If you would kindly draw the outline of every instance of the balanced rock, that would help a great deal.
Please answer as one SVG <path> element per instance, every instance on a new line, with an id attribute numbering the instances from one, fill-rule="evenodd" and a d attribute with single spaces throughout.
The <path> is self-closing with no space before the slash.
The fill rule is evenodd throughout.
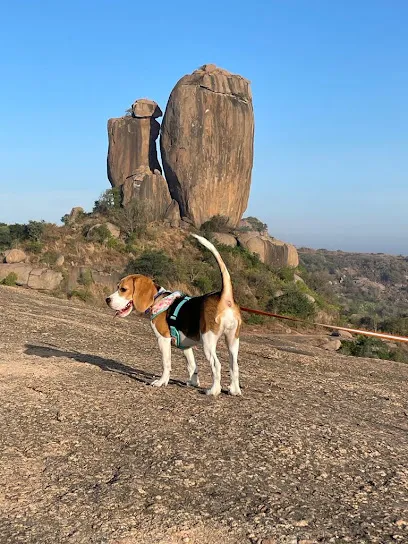
<path id="1" fill-rule="evenodd" d="M 108 167 L 108 177 L 110 182 L 113 187 L 118 187 L 122 184 L 140 168 L 147 168 L 152 172 L 156 169 L 162 172 L 157 157 L 156 142 L 160 129 L 160 124 L 152 117 L 137 118 L 130 116 L 125 116 L 120 118 L 112 118 L 108 120 L 108 135 L 109 141 L 107 165 Z"/>
<path id="2" fill-rule="evenodd" d="M 269 236 L 261 234 L 255 230 L 251 232 L 243 233 L 238 238 L 239 243 L 244 247 L 253 253 L 258 254 L 261 261 L 268 265 L 277 268 L 288 267 L 297 267 L 299 263 L 298 253 L 295 247 L 291 244 L 272 238 Z"/>
<path id="3" fill-rule="evenodd" d="M 250 190 L 253 154 L 254 120 L 251 91 L 249 81 L 239 75 L 235 75 L 213 65 L 204 65 L 190 75 L 184 76 L 173 89 L 167 105 L 162 126 L 160 143 L 163 165 L 172 198 L 179 203 L 181 216 L 190 218 L 197 227 L 214 216 L 226 216 L 231 226 L 237 226 L 247 205 Z"/>
<path id="4" fill-rule="evenodd" d="M 155 119 L 163 114 L 155 102 L 145 99 L 135 100 L 132 109 L 132 115 L 119 118 L 108 119 L 108 128 L 109 146 L 107 164 L 109 181 L 113 187 L 122 187 L 122 204 L 126 207 L 133 199 L 137 199 L 146 204 L 147 220 L 158 220 L 162 219 L 172 200 L 165 180 L 161 174 L 161 168 L 157 157 L 156 140 L 159 134 L 160 125 Z"/>
<path id="5" fill-rule="evenodd" d="M 161 110 L 157 103 L 151 100 L 145 99 L 138 99 L 133 103 L 132 108 L 132 113 L 133 117 L 138 118 L 149 118 L 151 117 L 155 119 L 163 115 Z"/>

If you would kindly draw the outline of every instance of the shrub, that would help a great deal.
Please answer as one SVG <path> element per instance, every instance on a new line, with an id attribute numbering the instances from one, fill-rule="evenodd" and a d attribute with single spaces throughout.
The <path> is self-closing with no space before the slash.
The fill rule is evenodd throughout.
<path id="1" fill-rule="evenodd" d="M 270 300 L 267 309 L 273 312 L 305 319 L 312 318 L 315 314 L 316 310 L 314 305 L 311 301 L 307 299 L 305 295 L 296 289 L 296 287 L 289 287 L 284 295 L 274 299 Z"/>
<path id="2" fill-rule="evenodd" d="M 121 191 L 119 187 L 114 187 L 103 192 L 98 200 L 95 201 L 93 209 L 93 213 L 107 214 L 114 209 L 119 209 L 121 205 Z"/>
<path id="3" fill-rule="evenodd" d="M 0 224 L 0 248 L 8 248 L 11 246 L 12 238 L 10 232 L 9 226 L 5 224 Z"/>
<path id="4" fill-rule="evenodd" d="M 9 225 L 10 234 L 12 238 L 12 240 L 15 240 L 22 241 L 27 239 L 27 226 L 23 224 L 13 224 Z"/>
<path id="5" fill-rule="evenodd" d="M 200 275 L 193 280 L 193 285 L 199 289 L 203 294 L 207 293 L 213 290 L 213 283 L 211 279 L 208 276 L 204 275 Z"/>
<path id="6" fill-rule="evenodd" d="M 250 314 L 244 313 L 243 316 L 244 322 L 251 325 L 261 325 L 265 323 L 265 317 L 260 315 L 254 314 Z"/>
<path id="7" fill-rule="evenodd" d="M 30 252 L 36 254 L 42 253 L 41 252 L 43 248 L 43 243 L 39 241 L 28 241 L 25 246 L 25 249 Z"/>
<path id="8" fill-rule="evenodd" d="M 146 251 L 136 258 L 130 260 L 126 268 L 126 273 L 131 274 L 137 273 L 153 277 L 158 282 L 168 283 L 170 279 L 178 279 L 175 263 L 171 258 L 161 251 Z"/>
<path id="9" fill-rule="evenodd" d="M 98 243 L 102 244 L 106 242 L 112 238 L 112 235 L 107 226 L 103 224 L 104 225 L 99 225 L 92 228 L 92 230 L 88 229 L 88 233 L 87 236 L 88 240 Z"/>
<path id="10" fill-rule="evenodd" d="M 59 256 L 59 253 L 55 251 L 51 250 L 46 252 L 41 256 L 41 262 L 42 262 L 51 266 L 55 264 Z"/>
<path id="11" fill-rule="evenodd" d="M 245 222 L 249 223 L 251 230 L 262 232 L 267 231 L 268 227 L 269 226 L 258 219 L 258 218 L 250 216 L 251 217 L 244 218 Z M 240 229 L 242 231 L 249 230 L 248 228 L 244 227 Z"/>
<path id="12" fill-rule="evenodd" d="M 283 267 L 277 270 L 278 277 L 279 276 L 283 281 L 288 282 L 294 281 L 295 268 L 291 267 Z"/>
<path id="13" fill-rule="evenodd" d="M 339 351 L 344 354 L 359 357 L 374 358 L 404 362 L 408 362 L 408 354 L 403 350 L 398 348 L 394 349 L 389 348 L 382 340 L 375 338 L 359 335 L 355 341 L 343 341 L 341 349 Z"/>
<path id="14" fill-rule="evenodd" d="M 84 288 L 77 288 L 73 290 L 72 290 L 69 296 L 69 298 L 74 298 L 72 297 L 78 298 L 84 302 L 89 302 L 93 299 L 93 295 L 92 294 L 88 289 Z"/>
<path id="15" fill-rule="evenodd" d="M 203 223 L 200 228 L 200 231 L 207 235 L 216 232 L 222 232 L 226 233 L 232 230 L 228 223 L 229 220 L 228 217 L 216 215 L 209 220 Z"/>
<path id="16" fill-rule="evenodd" d="M 36 221 L 29 221 L 29 222 L 26 226 L 27 238 L 34 242 L 40 242 L 44 233 L 45 226 L 45 222 L 43 221 L 40 222 Z"/>
<path id="17" fill-rule="evenodd" d="M 121 251 L 125 250 L 125 246 L 122 241 L 113 237 L 110 237 L 106 242 L 106 247 L 116 250 Z"/>
<path id="18" fill-rule="evenodd" d="M 93 279 L 91 270 L 89 269 L 82 269 L 80 275 L 78 279 L 78 283 L 83 286 L 88 287 L 93 283 Z"/>
<path id="19" fill-rule="evenodd" d="M 18 278 L 17 274 L 13 272 L 10 272 L 0 283 L 0 284 L 8 286 L 15 286 Z"/>
<path id="20" fill-rule="evenodd" d="M 114 208 L 111 212 L 110 216 L 115 224 L 119 227 L 121 232 L 125 235 L 127 243 L 130 239 L 132 240 L 145 234 L 149 220 L 150 211 L 148 203 L 136 199 L 134 199 L 124 207 Z"/>

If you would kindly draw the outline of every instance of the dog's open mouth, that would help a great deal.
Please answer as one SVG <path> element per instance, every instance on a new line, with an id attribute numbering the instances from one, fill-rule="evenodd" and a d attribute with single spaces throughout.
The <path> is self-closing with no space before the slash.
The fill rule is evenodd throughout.
<path id="1" fill-rule="evenodd" d="M 133 308 L 133 301 L 129 301 L 128 303 L 122 310 L 116 311 L 115 316 L 116 317 L 125 317 L 130 314 Z"/>

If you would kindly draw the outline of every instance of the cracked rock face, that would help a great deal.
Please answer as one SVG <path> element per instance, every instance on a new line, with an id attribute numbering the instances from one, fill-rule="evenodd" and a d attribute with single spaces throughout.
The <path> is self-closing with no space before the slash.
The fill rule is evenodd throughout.
<path id="1" fill-rule="evenodd" d="M 254 117 L 249 81 L 238 75 L 232 74 L 213 65 L 204 65 L 190 75 L 186 75 L 177 83 L 170 96 L 163 121 L 160 142 L 163 165 L 172 198 L 179 203 L 181 215 L 189 219 L 197 226 L 217 215 L 228 217 L 230 226 L 237 226 L 247 206 L 250 188 L 253 159 Z"/>

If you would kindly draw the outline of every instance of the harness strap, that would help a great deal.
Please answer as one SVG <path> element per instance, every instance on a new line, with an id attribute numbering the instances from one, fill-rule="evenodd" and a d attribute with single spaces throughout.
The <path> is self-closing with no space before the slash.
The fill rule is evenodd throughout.
<path id="1" fill-rule="evenodd" d="M 181 308 L 187 301 L 191 299 L 191 297 L 189 296 L 185 296 L 179 303 L 170 317 L 171 320 L 176 320 L 178 316 L 178 314 Z"/>

